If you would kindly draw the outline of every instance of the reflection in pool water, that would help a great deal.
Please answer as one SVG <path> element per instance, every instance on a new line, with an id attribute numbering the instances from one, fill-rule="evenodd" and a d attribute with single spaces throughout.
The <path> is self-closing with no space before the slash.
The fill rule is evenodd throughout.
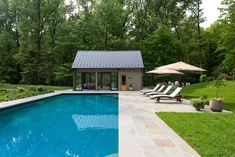
<path id="1" fill-rule="evenodd" d="M 94 129 L 92 128 L 101 129 L 116 129 L 119 127 L 116 124 L 116 123 L 118 120 L 118 116 L 116 115 L 80 115 L 74 114 L 76 115 L 72 115 L 72 117 L 74 121 L 77 126 L 78 130 L 85 129 Z"/>

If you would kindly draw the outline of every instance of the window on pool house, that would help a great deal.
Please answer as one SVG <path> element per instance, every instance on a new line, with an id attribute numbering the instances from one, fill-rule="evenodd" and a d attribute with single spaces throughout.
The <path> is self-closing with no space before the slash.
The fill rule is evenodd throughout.
<path id="1" fill-rule="evenodd" d="M 85 72 L 87 73 L 82 73 L 82 89 L 87 90 L 95 90 L 96 88 L 96 79 L 95 72 Z"/>
<path id="2" fill-rule="evenodd" d="M 82 90 L 82 74 L 80 73 L 76 73 L 76 90 Z"/>

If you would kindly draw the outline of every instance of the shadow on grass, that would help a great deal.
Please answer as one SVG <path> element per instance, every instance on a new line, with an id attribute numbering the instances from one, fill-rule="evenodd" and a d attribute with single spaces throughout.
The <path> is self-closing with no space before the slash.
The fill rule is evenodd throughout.
<path id="1" fill-rule="evenodd" d="M 231 111 L 235 113 L 235 103 L 224 103 L 224 108 L 227 110 Z"/>

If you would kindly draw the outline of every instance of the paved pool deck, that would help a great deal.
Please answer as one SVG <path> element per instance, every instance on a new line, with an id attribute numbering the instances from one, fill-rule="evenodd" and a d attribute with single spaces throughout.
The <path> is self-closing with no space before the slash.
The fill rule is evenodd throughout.
<path id="1" fill-rule="evenodd" d="M 197 152 L 178 135 L 163 121 L 154 113 L 158 112 L 196 112 L 194 108 L 185 100 L 180 105 L 173 100 L 162 100 L 161 103 L 156 103 L 156 100 L 152 100 L 148 97 L 142 95 L 140 92 L 133 91 L 131 92 L 120 92 L 119 95 L 119 156 L 122 157 L 187 157 L 196 157 L 200 156 Z"/>
<path id="2" fill-rule="evenodd" d="M 5 108 L 11 106 L 16 106 L 20 104 L 62 94 L 67 93 L 119 93 L 119 157 L 196 157 L 200 156 L 197 152 L 178 135 L 163 121 L 154 113 L 158 112 L 196 112 L 194 108 L 186 101 L 181 104 L 176 103 L 174 100 L 164 100 L 160 103 L 157 103 L 153 100 L 149 99 L 149 97 L 144 96 L 138 91 L 116 92 L 98 91 L 100 92 L 92 91 L 88 91 L 74 92 L 70 90 L 64 91 L 57 91 L 53 93 L 50 93 L 31 97 L 5 102 L 0 103 L 0 109 Z"/>

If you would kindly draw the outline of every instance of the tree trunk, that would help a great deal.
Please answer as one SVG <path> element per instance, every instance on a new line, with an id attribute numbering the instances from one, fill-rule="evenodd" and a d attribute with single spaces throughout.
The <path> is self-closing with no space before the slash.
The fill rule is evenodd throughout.
<path id="1" fill-rule="evenodd" d="M 37 0 L 37 22 L 36 31 L 37 45 L 37 49 L 40 50 L 41 50 L 41 0 Z"/>
<path id="2" fill-rule="evenodd" d="M 105 28 L 105 45 L 104 50 L 107 50 L 108 41 L 108 37 L 107 28 Z"/>
<path id="3" fill-rule="evenodd" d="M 200 22 L 200 11 L 201 13 L 200 8 L 200 4 L 198 0 L 197 2 L 197 24 L 198 38 L 199 53 L 199 59 L 200 67 L 202 67 L 202 57 L 201 42 L 201 37 Z"/>

